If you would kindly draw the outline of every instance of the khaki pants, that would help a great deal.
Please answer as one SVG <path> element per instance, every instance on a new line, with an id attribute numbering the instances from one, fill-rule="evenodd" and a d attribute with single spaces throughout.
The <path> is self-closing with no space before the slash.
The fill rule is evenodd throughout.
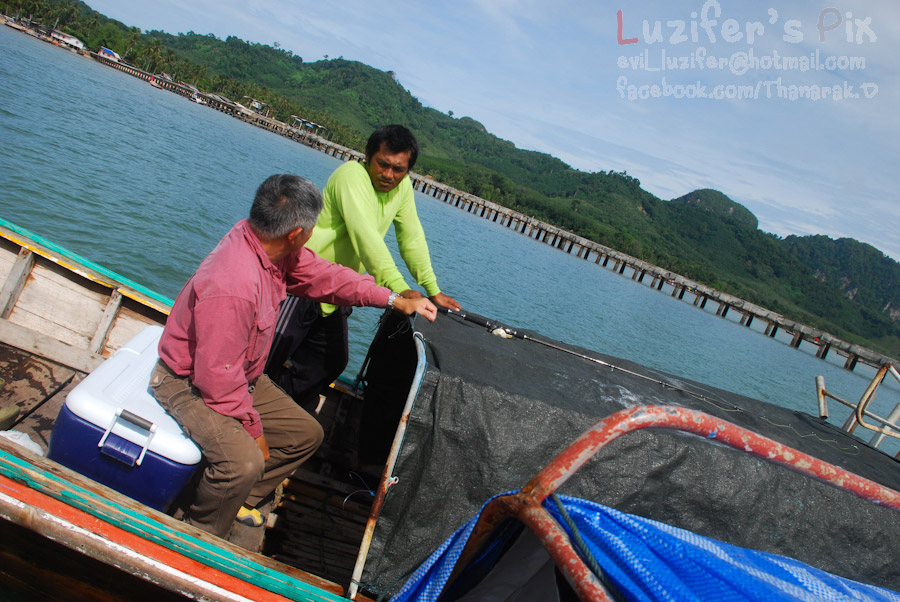
<path id="1" fill-rule="evenodd" d="M 242 504 L 255 506 L 274 491 L 278 484 L 314 453 L 323 440 L 323 431 L 316 419 L 301 408 L 264 374 L 251 389 L 253 406 L 260 414 L 263 431 L 269 446 L 270 458 L 265 462 L 255 441 L 236 419 L 220 414 L 207 406 L 189 378 L 176 375 L 160 359 L 151 375 L 150 388 L 154 396 L 200 449 L 207 463 L 195 496 L 185 518 L 186 522 L 219 536 L 226 536 Z"/>

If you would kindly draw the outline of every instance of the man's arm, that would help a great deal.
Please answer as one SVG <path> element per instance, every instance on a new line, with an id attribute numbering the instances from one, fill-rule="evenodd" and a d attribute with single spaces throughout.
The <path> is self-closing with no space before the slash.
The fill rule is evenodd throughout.
<path id="1" fill-rule="evenodd" d="M 423 287 L 428 295 L 432 296 L 441 293 L 431 264 L 430 255 L 424 230 L 418 217 L 415 205 L 413 192 L 410 184 L 406 180 L 401 186 L 398 210 L 393 220 L 399 251 L 410 272 L 419 285 Z"/>
<path id="2" fill-rule="evenodd" d="M 328 261 L 317 256 L 313 251 L 304 247 L 289 257 L 288 285 L 286 289 L 289 293 L 322 302 L 344 305 L 387 307 L 392 296 L 392 290 L 376 285 L 371 275 L 357 273 L 355 270 Z M 429 299 L 409 299 L 395 298 L 393 308 L 407 315 L 418 313 L 432 322 L 436 317 L 436 309 Z"/>
<path id="3" fill-rule="evenodd" d="M 437 305 L 457 310 L 461 309 L 460 304 L 454 299 L 440 291 L 431 262 L 426 237 L 416 210 L 413 191 L 411 185 L 402 191 L 403 195 L 398 212 L 394 219 L 394 224 L 400 252 L 410 272 L 417 281 L 426 291 L 431 300 Z"/>
<path id="4" fill-rule="evenodd" d="M 318 256 L 310 249 L 304 247 L 286 258 L 287 292 L 321 302 L 347 306 L 363 306 L 386 307 L 391 291 L 376 284 L 372 276 L 358 273 L 354 270 L 326 260 Z"/>

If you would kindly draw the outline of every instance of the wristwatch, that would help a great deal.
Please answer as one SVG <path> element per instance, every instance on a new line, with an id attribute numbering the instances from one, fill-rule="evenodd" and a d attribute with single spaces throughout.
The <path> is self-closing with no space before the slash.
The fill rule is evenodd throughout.
<path id="1" fill-rule="evenodd" d="M 393 311 L 394 307 L 395 300 L 399 297 L 399 293 L 395 292 L 391 292 L 391 293 L 388 300 L 387 307 Z"/>

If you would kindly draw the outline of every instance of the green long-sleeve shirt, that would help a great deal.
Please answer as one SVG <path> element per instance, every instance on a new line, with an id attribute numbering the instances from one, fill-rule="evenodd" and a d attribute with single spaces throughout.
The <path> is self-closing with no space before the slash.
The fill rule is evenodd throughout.
<path id="1" fill-rule="evenodd" d="M 355 161 L 350 161 L 336 169 L 327 181 L 323 194 L 324 206 L 307 246 L 324 258 L 373 276 L 378 284 L 399 293 L 410 288 L 397 267 L 384 240 L 388 230 L 393 222 L 401 256 L 418 284 L 424 288 L 428 296 L 434 296 L 440 292 L 432 266 L 424 231 L 418 218 L 414 200 L 414 192 L 408 176 L 390 192 L 379 192 L 374 189 L 365 166 Z M 332 306 L 323 305 L 323 314 L 332 313 Z"/>

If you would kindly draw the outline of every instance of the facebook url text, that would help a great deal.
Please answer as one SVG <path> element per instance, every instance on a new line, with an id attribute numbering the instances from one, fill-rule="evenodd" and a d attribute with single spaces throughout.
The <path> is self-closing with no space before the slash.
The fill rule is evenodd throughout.
<path id="1" fill-rule="evenodd" d="M 790 101 L 807 100 L 811 101 L 828 100 L 837 101 L 863 99 L 872 99 L 878 92 L 878 85 L 874 83 L 850 84 L 845 80 L 842 84 L 827 85 L 805 84 L 800 85 L 785 83 L 781 77 L 771 80 L 757 80 L 755 84 L 720 84 L 713 86 L 708 86 L 700 81 L 688 84 L 674 84 L 667 82 L 666 77 L 662 77 L 659 83 L 649 84 L 629 84 L 626 76 L 620 76 L 615 85 L 620 98 L 630 101 L 646 100 L 662 98 L 722 100 L 783 100 Z"/>

